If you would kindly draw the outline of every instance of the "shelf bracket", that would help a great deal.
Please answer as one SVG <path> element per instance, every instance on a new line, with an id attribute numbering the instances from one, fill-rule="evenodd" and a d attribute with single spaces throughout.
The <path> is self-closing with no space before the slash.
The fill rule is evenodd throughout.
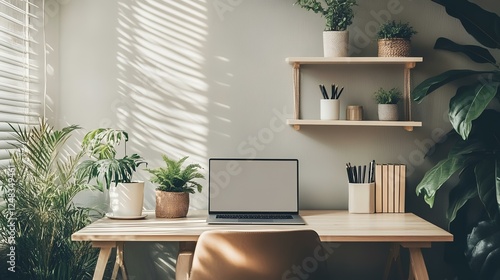
<path id="1" fill-rule="evenodd" d="M 293 116 L 296 121 L 300 118 L 300 63 L 296 62 L 294 63 L 293 64 L 293 68 L 292 72 L 293 76 L 293 84 L 294 104 L 294 114 Z M 294 127 L 297 131 L 300 127 L 294 126 Z"/>
<path id="2" fill-rule="evenodd" d="M 411 98 L 410 94 L 411 90 L 411 79 L 410 72 L 411 74 L 411 69 L 415 67 L 416 63 L 412 62 L 405 64 L 404 73 L 404 92 L 403 96 L 404 108 L 405 120 L 408 121 L 412 121 L 411 102 Z M 413 130 L 409 130 L 405 128 L 406 130 L 411 131 Z"/>

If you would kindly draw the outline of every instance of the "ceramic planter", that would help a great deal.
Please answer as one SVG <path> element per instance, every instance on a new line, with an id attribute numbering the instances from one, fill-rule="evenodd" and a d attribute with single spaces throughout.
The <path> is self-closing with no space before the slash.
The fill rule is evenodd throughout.
<path id="1" fill-rule="evenodd" d="M 399 119 L 398 116 L 398 105 L 396 104 L 378 104 L 378 117 L 380 121 L 396 121 Z"/>
<path id="2" fill-rule="evenodd" d="M 347 57 L 348 55 L 349 34 L 348 31 L 323 31 L 323 35 L 324 57 Z"/>
<path id="3" fill-rule="evenodd" d="M 189 193 L 183 192 L 169 192 L 156 190 L 156 202 L 155 213 L 157 218 L 175 218 L 186 217 L 189 207 Z"/>
<path id="4" fill-rule="evenodd" d="M 116 186 L 112 185 L 110 189 L 110 204 L 114 217 L 138 217 L 142 215 L 143 202 L 144 196 L 144 182 L 135 182 L 131 183 L 120 183 Z"/>

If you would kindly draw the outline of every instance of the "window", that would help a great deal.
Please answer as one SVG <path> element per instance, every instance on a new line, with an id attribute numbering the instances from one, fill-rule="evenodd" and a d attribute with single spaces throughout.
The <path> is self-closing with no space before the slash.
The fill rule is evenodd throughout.
<path id="1" fill-rule="evenodd" d="M 41 76 L 44 72 L 44 63 L 39 63 L 44 56 L 43 27 L 43 0 L 0 0 L 0 168 L 7 166 L 9 161 L 9 153 L 13 147 L 9 144 L 13 137 L 12 130 L 9 123 L 16 127 L 36 124 L 40 115 L 43 93 Z"/>

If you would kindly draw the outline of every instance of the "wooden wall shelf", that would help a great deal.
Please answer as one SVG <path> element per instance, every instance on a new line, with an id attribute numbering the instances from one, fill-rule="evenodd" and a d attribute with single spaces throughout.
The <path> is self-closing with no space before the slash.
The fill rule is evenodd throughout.
<path id="1" fill-rule="evenodd" d="M 418 127 L 422 126 L 422 122 L 416 122 L 411 120 L 410 75 L 411 69 L 415 67 L 416 63 L 424 61 L 422 57 L 288 57 L 285 61 L 293 66 L 293 83 L 294 105 L 294 118 L 287 121 L 288 125 L 293 125 L 296 130 L 299 130 L 301 125 L 325 125 L 348 126 L 395 126 L 402 127 L 408 131 L 412 131 L 414 127 Z M 336 121 L 314 120 L 304 120 L 300 119 L 300 65 L 317 65 L 319 64 L 327 65 L 348 64 L 369 64 L 376 65 L 391 64 L 404 65 L 404 85 L 403 96 L 405 120 L 401 121 L 350 121 L 340 120 Z"/>
<path id="2" fill-rule="evenodd" d="M 301 125 L 318 126 L 365 126 L 388 127 L 402 127 L 408 131 L 412 131 L 414 127 L 421 127 L 423 122 L 407 121 L 359 121 L 337 120 L 318 120 L 290 119 L 286 121 L 288 125 L 293 125 L 296 130 L 299 130 Z"/>

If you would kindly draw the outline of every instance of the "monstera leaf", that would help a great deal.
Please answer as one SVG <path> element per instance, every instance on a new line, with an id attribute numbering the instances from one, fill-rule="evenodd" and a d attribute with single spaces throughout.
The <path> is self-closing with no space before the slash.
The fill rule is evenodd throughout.
<path id="1" fill-rule="evenodd" d="M 500 48 L 500 19 L 497 14 L 484 10 L 479 6 L 466 0 L 433 0 L 433 1 L 445 7 L 446 11 L 449 15 L 458 19 L 462 24 L 466 31 L 470 34 L 480 43 L 486 47 L 491 48 Z"/>
<path id="2" fill-rule="evenodd" d="M 491 220 L 492 221 L 480 221 L 468 236 L 467 241 L 467 249 L 466 254 L 469 260 L 469 265 L 476 275 L 478 279 L 486 280 L 493 279 L 500 279 L 500 226 L 495 221 Z"/>
<path id="3" fill-rule="evenodd" d="M 472 121 L 476 119 L 480 116 L 496 95 L 500 84 L 499 82 L 480 82 L 479 83 L 460 87 L 457 91 L 456 95 L 450 100 L 449 107 L 449 115 L 450 121 L 454 128 L 461 136 L 465 140 L 469 135 L 472 128 Z"/>
<path id="4" fill-rule="evenodd" d="M 478 46 L 470 45 L 464 45 L 458 44 L 447 38 L 439 37 L 434 45 L 434 49 L 446 50 L 454 52 L 460 52 L 466 55 L 472 60 L 477 63 L 486 63 L 495 64 L 496 62 L 495 58 L 491 54 L 487 49 Z"/>

